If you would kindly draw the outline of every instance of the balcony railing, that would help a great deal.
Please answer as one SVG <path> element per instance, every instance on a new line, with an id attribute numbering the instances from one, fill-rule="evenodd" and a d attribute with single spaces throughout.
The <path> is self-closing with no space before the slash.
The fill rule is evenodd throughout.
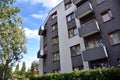
<path id="1" fill-rule="evenodd" d="M 91 35 L 100 31 L 97 21 L 93 20 L 94 21 L 91 21 L 88 23 L 82 25 L 79 29 L 79 33 L 80 37 L 85 37 Z"/>
<path id="2" fill-rule="evenodd" d="M 44 52 L 41 50 L 39 50 L 37 54 L 37 58 L 45 58 L 47 56 L 47 52 L 45 50 Z"/>
<path id="3" fill-rule="evenodd" d="M 98 47 L 86 49 L 87 50 L 83 51 L 83 55 L 84 61 L 92 61 L 102 59 L 109 57 L 108 56 L 105 46 L 100 46 Z"/>
<path id="4" fill-rule="evenodd" d="M 42 26 L 39 30 L 38 34 L 42 36 L 46 35 L 46 29 L 43 29 Z"/>
<path id="5" fill-rule="evenodd" d="M 75 27 L 76 25 L 75 19 L 72 19 L 71 21 L 67 23 L 67 28 L 70 29 Z"/>
<path id="6" fill-rule="evenodd" d="M 79 19 L 92 12 L 93 10 L 91 3 L 88 1 L 86 2 L 80 6 L 79 6 L 75 12 L 76 17 Z"/>

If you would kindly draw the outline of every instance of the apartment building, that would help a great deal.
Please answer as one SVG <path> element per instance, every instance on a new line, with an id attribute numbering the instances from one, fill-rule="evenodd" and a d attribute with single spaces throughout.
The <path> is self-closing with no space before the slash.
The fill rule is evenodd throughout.
<path id="1" fill-rule="evenodd" d="M 39 32 L 40 38 L 40 49 L 37 55 L 40 60 L 40 74 L 43 74 L 57 72 L 70 72 L 74 70 L 91 69 L 99 68 L 114 67 L 119 67 L 120 65 L 120 4 L 119 6 L 120 0 L 64 0 L 54 8 L 50 11 L 44 23 L 40 28 Z"/>

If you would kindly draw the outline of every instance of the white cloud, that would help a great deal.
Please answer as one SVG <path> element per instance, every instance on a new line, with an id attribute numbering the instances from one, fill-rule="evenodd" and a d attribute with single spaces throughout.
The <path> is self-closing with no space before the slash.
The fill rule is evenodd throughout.
<path id="1" fill-rule="evenodd" d="M 39 39 L 38 32 L 38 30 L 32 30 L 28 28 L 24 28 L 26 37 L 29 39 Z"/>
<path id="2" fill-rule="evenodd" d="M 54 7 L 63 0 L 17 0 L 20 2 L 27 2 L 33 4 L 31 5 L 41 4 L 45 7 L 49 8 L 53 8 Z"/>
<path id="3" fill-rule="evenodd" d="M 47 13 L 44 14 L 40 13 L 35 13 L 31 15 L 33 18 L 40 19 L 44 19 L 47 15 Z"/>
<path id="4" fill-rule="evenodd" d="M 62 1 L 63 0 L 40 0 L 38 1 L 42 1 L 43 6 L 45 7 L 52 8 L 56 6 L 56 5 Z"/>
<path id="5" fill-rule="evenodd" d="M 31 16 L 34 18 L 39 19 L 44 18 L 44 15 L 40 14 L 32 14 Z"/>
<path id="6" fill-rule="evenodd" d="M 45 10 L 38 11 L 38 12 L 31 15 L 31 17 L 38 19 L 45 19 L 47 17 L 49 10 L 47 9 L 43 9 Z"/>

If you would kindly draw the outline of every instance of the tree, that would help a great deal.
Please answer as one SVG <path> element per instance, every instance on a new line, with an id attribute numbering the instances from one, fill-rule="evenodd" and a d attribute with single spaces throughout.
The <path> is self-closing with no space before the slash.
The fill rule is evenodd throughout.
<path id="1" fill-rule="evenodd" d="M 16 78 L 20 77 L 20 73 L 19 66 L 19 62 L 16 66 L 16 67 L 12 76 L 12 77 Z"/>
<path id="2" fill-rule="evenodd" d="M 17 74 L 19 74 L 19 62 L 16 66 L 14 73 Z"/>
<path id="3" fill-rule="evenodd" d="M 7 72 L 6 79 L 8 79 L 12 77 L 13 73 L 12 69 L 13 71 L 13 65 L 11 64 L 10 63 L 9 68 Z"/>
<path id="4" fill-rule="evenodd" d="M 9 68 L 9 72 L 12 76 L 13 70 L 13 66 L 14 65 L 10 64 Z"/>
<path id="5" fill-rule="evenodd" d="M 27 78 L 29 78 L 34 75 L 31 74 L 31 69 L 28 68 L 28 69 L 25 74 L 26 79 Z"/>
<path id="6" fill-rule="evenodd" d="M 34 75 L 39 75 L 39 61 L 33 61 L 31 65 L 31 74 Z"/>
<path id="7" fill-rule="evenodd" d="M 26 71 L 26 65 L 24 61 L 22 64 L 22 66 L 20 71 L 20 75 L 23 76 L 24 76 L 24 75 Z"/>
<path id="8" fill-rule="evenodd" d="M 3 65 L 1 66 L 0 67 L 1 70 L 0 75 L 0 80 L 6 80 L 7 73 L 9 68 L 8 68 L 10 63 L 15 63 L 17 61 L 21 60 L 23 56 L 22 57 L 22 53 L 26 53 L 26 45 L 25 47 L 26 39 L 24 29 L 23 27 L 18 27 L 21 26 L 22 26 L 22 19 L 18 16 L 18 12 L 20 11 L 18 7 L 13 6 L 13 3 L 16 1 L 12 0 L 1 0 L 0 3 L 0 65 Z"/>
<path id="9" fill-rule="evenodd" d="M 21 71 L 24 72 L 26 71 L 26 65 L 24 61 L 22 64 L 22 66 Z"/>

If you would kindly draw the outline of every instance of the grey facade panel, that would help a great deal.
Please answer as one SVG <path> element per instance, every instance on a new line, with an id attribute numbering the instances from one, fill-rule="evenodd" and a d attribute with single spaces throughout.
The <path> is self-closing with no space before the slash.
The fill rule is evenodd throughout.
<path id="1" fill-rule="evenodd" d="M 56 61 L 54 61 L 53 64 L 52 68 L 53 66 L 53 70 L 58 70 L 59 69 L 60 71 L 60 60 Z"/>
<path id="2" fill-rule="evenodd" d="M 44 37 L 43 46 L 47 45 L 47 37 Z"/>
<path id="3" fill-rule="evenodd" d="M 59 51 L 59 43 L 52 46 L 52 52 L 56 52 Z"/>
<path id="4" fill-rule="evenodd" d="M 119 6 L 120 0 L 106 0 L 100 4 L 98 6 L 95 1 L 91 0 L 89 0 L 89 2 L 86 1 L 86 3 L 83 3 L 80 7 L 79 6 L 75 12 L 76 17 L 79 18 L 80 18 L 92 12 L 94 8 L 94 12 L 96 19 L 97 23 L 98 22 L 100 30 L 100 32 L 99 34 L 101 35 L 102 39 L 107 51 L 107 54 L 106 54 L 104 49 L 103 47 L 99 47 L 91 49 L 87 49 L 87 50 L 83 52 L 83 56 L 85 61 L 95 61 L 101 59 L 107 58 L 108 62 L 111 66 L 118 67 L 118 61 L 116 60 L 120 59 L 120 44 L 115 45 L 111 45 L 109 40 L 108 35 L 109 33 L 116 30 L 120 30 L 120 4 Z M 52 53 L 58 51 L 59 51 L 59 44 L 52 46 L 51 41 L 52 37 L 57 36 L 57 34 L 59 38 L 58 31 L 58 30 L 54 32 L 51 31 L 51 26 L 56 23 L 57 23 L 57 16 L 55 19 L 51 19 L 51 15 L 49 19 L 48 19 L 46 28 L 45 28 L 47 32 L 46 31 L 46 36 L 44 36 L 44 38 L 43 42 L 45 46 L 47 43 L 48 48 L 46 60 L 46 64 L 44 66 L 43 64 L 44 70 L 42 71 L 49 73 L 56 69 L 60 69 L 60 61 L 53 62 L 52 59 Z M 93 34 L 97 32 L 99 32 L 99 30 L 96 23 L 94 22 L 92 22 L 88 24 L 79 28 L 79 35 L 82 37 L 86 37 Z M 102 20 L 101 13 L 109 8 L 111 12 L 113 17 L 110 21 L 104 22 Z M 76 56 L 72 57 L 71 56 L 72 62 L 72 64 L 73 68 L 75 66 L 83 65 L 81 55 Z M 75 22 L 76 21 L 73 21 L 69 23 L 68 22 L 67 27 L 68 29 L 72 28 Z M 66 5 L 69 0 L 64 0 Z M 91 2 L 92 6 L 92 8 L 91 9 L 91 5 L 88 3 Z M 65 27 L 63 26 L 58 26 L 61 27 Z M 107 56 L 108 53 L 109 57 Z M 78 1 L 80 0 L 75 0 Z M 64 14 L 63 16 L 65 16 Z M 65 47 L 64 45 L 63 47 Z"/>
<path id="5" fill-rule="evenodd" d="M 83 66 L 82 56 L 81 55 L 77 55 L 77 56 L 70 57 L 72 58 L 72 66 L 74 67 L 79 66 Z"/>
<path id="6" fill-rule="evenodd" d="M 49 73 L 53 73 L 54 70 L 60 70 L 60 61 L 58 60 L 59 61 L 55 61 L 48 64 L 52 64 L 51 65 L 45 64 L 43 68 L 44 74 L 45 72 Z"/>
<path id="7" fill-rule="evenodd" d="M 52 38 L 58 36 L 58 29 L 50 32 L 52 33 L 50 34 Z"/>
<path id="8" fill-rule="evenodd" d="M 68 30 L 74 28 L 76 25 L 75 19 L 71 20 L 71 21 L 67 23 L 67 26 Z"/>
<path id="9" fill-rule="evenodd" d="M 55 19 L 51 19 L 50 23 L 51 25 L 51 26 L 57 23 L 57 17 L 53 18 Z"/>
<path id="10" fill-rule="evenodd" d="M 120 23 L 119 25 L 120 21 L 120 4 L 119 6 L 120 0 L 115 0 L 117 1 L 111 0 L 106 0 L 102 3 L 99 5 L 95 4 L 97 3 L 92 0 L 89 1 L 92 3 L 94 10 L 96 18 L 97 22 L 98 21 L 101 32 L 102 38 L 105 46 L 107 50 L 109 56 L 108 61 L 110 65 L 111 63 L 111 67 L 112 66 L 118 67 L 118 61 L 116 60 L 120 59 L 120 47 L 119 43 L 118 45 L 111 45 L 109 40 L 108 35 L 109 33 L 119 29 L 120 31 Z M 106 10 L 108 10 L 109 8 L 111 12 L 113 17 L 110 21 L 104 22 L 103 23 L 102 18 L 100 14 L 100 13 Z"/>
<path id="11" fill-rule="evenodd" d="M 76 17 L 79 18 L 80 18 L 88 14 L 93 11 L 92 7 L 89 1 L 86 2 L 80 6 L 79 6 L 75 12 Z"/>
<path id="12" fill-rule="evenodd" d="M 84 52 L 83 50 L 83 57 L 85 61 L 92 61 L 102 59 L 109 57 L 108 56 L 104 47 L 102 46 L 99 47 L 88 49 L 87 48 Z"/>
<path id="13" fill-rule="evenodd" d="M 97 32 L 99 32 L 99 28 L 98 25 L 96 21 L 93 21 L 91 22 L 81 26 L 81 28 L 79 28 L 79 33 L 80 37 L 84 37 L 88 36 Z"/>
<path id="14" fill-rule="evenodd" d="M 43 59 L 45 59 L 43 63 L 45 63 L 43 66 L 43 72 L 46 73 L 51 73 L 55 70 L 60 69 L 60 61 L 57 61 L 53 62 L 52 59 L 52 55 L 53 51 L 57 51 L 55 50 L 59 51 L 59 44 L 57 44 L 53 46 L 51 42 L 52 42 L 52 38 L 56 36 L 58 36 L 58 30 L 52 31 L 51 30 L 51 26 L 55 24 L 56 22 L 57 24 L 57 17 L 53 19 L 51 19 L 51 16 L 50 16 L 47 21 L 46 28 L 45 26 L 46 32 L 46 36 L 43 37 L 43 44 L 44 46 L 47 45 L 47 54 L 46 58 Z"/>

